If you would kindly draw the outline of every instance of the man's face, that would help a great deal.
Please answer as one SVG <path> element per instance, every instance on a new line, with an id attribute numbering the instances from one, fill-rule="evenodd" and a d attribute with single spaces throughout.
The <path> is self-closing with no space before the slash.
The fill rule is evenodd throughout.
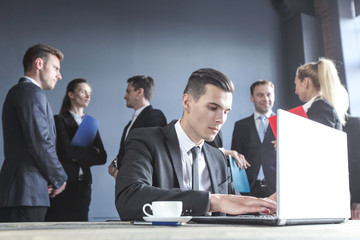
<path id="1" fill-rule="evenodd" d="M 133 108 L 135 107 L 138 100 L 138 95 L 139 89 L 135 91 L 133 86 L 132 83 L 133 82 L 129 82 L 126 90 L 126 94 L 125 94 L 124 98 L 126 101 L 126 106 L 129 108 Z"/>
<path id="2" fill-rule="evenodd" d="M 274 104 L 275 99 L 274 90 L 270 85 L 266 84 L 262 84 L 255 87 L 251 96 L 251 100 L 254 104 L 255 110 L 256 112 L 262 115 L 266 114 L 267 112 L 271 110 Z"/>
<path id="3" fill-rule="evenodd" d="M 39 83 L 42 89 L 48 90 L 52 90 L 55 86 L 58 80 L 60 80 L 62 77 L 60 73 L 60 60 L 54 55 L 50 54 L 48 59 L 46 62 L 41 59 L 38 61 L 42 61 L 40 66 L 39 69 L 39 77 L 40 83 Z"/>
<path id="4" fill-rule="evenodd" d="M 196 144 L 200 144 L 204 140 L 208 141 L 212 141 L 222 126 L 225 122 L 227 118 L 228 113 L 231 109 L 232 101 L 232 93 L 223 90 L 213 85 L 208 84 L 206 87 L 206 92 L 196 103 L 190 94 L 184 94 L 183 99 L 184 115 L 181 121 L 181 125 L 186 133 L 192 141 Z"/>

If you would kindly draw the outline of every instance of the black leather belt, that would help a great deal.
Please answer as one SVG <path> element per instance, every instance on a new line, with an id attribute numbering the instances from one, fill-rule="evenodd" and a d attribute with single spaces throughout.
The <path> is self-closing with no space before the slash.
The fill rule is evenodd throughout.
<path id="1" fill-rule="evenodd" d="M 256 180 L 256 184 L 263 188 L 266 188 L 268 186 L 266 180 L 264 179 L 262 180 Z"/>

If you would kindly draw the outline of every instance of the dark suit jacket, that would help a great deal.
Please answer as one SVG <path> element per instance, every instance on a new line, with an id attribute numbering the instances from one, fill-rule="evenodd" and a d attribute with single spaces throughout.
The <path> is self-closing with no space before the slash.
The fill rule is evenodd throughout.
<path id="1" fill-rule="evenodd" d="M 158 109 L 155 109 L 150 105 L 143 109 L 143 110 L 136 119 L 131 128 L 129 132 L 136 128 L 149 127 L 161 126 L 165 126 L 167 123 L 166 118 L 162 112 L 162 111 Z M 125 127 L 122 134 L 119 151 L 117 157 L 117 163 L 120 167 L 120 163 L 124 155 L 125 151 L 125 135 L 129 126 L 131 122 L 130 120 L 129 122 Z"/>
<path id="2" fill-rule="evenodd" d="M 360 117 L 354 117 L 348 116 L 346 123 L 343 130 L 347 133 L 348 146 L 348 150 L 349 172 L 350 182 L 351 202 L 360 203 L 360 184 L 359 186 L 360 180 Z"/>
<path id="3" fill-rule="evenodd" d="M 146 203 L 150 203 L 157 200 L 171 200 L 182 201 L 184 214 L 199 215 L 203 215 L 207 212 L 210 202 L 210 195 L 208 191 L 181 190 L 183 187 L 183 177 L 181 155 L 178 138 L 174 127 L 176 120 L 164 127 L 158 127 L 135 129 L 129 135 L 126 142 L 126 152 L 116 180 L 116 207 L 122 220 L 130 220 L 141 219 L 144 215 L 142 211 L 142 206 Z M 235 193 L 234 187 L 230 181 L 229 173 L 227 170 L 225 158 L 221 151 L 204 143 L 203 150 L 209 171 L 212 189 L 211 193 Z"/>
<path id="4" fill-rule="evenodd" d="M 244 155 L 246 159 L 252 166 L 246 170 L 250 186 L 250 191 L 256 182 L 261 164 L 263 167 L 264 174 L 271 192 L 276 192 L 276 152 L 273 145 L 271 141 L 276 140 L 269 125 L 266 131 L 264 138 L 263 143 L 261 143 L 255 123 L 254 114 L 248 117 L 238 121 L 235 124 L 233 132 L 231 149 L 236 151 Z"/>
<path id="5" fill-rule="evenodd" d="M 59 159 L 63 166 L 69 178 L 68 183 L 77 181 L 79 174 L 79 169 L 81 165 L 84 175 L 84 181 L 91 185 L 92 179 L 90 167 L 94 165 L 103 165 L 106 161 L 107 155 L 104 149 L 102 141 L 98 130 L 94 141 L 93 146 L 87 147 L 80 147 L 71 145 L 71 141 L 79 127 L 69 111 L 65 112 L 55 116 L 55 121 L 57 132 L 57 152 Z M 100 150 L 99 155 L 93 147 L 94 146 Z M 72 159 L 76 159 L 78 161 L 73 161 Z"/>
<path id="6" fill-rule="evenodd" d="M 51 108 L 43 91 L 29 80 L 21 77 L 18 84 L 11 88 L 8 93 L 3 106 L 2 118 L 4 142 L 4 149 L 5 159 L 0 174 L 0 206 L 49 206 L 48 184 L 52 184 L 56 188 L 60 188 L 67 179 L 67 176 L 56 154 L 56 133 L 53 115 Z"/>
<path id="7" fill-rule="evenodd" d="M 315 121 L 339 130 L 342 130 L 342 125 L 339 119 L 338 115 L 333 107 L 327 101 L 323 99 L 319 99 L 319 100 L 313 102 L 313 103 L 309 109 L 308 108 L 307 114 L 308 118 Z"/>

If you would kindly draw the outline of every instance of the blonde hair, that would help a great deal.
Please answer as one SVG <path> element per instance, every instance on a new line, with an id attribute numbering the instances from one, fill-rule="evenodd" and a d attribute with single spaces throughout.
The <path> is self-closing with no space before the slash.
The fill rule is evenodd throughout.
<path id="1" fill-rule="evenodd" d="M 327 101 L 333 106 L 337 113 L 342 124 L 345 125 L 345 118 L 349 105 L 348 93 L 345 88 L 341 83 L 337 70 L 333 61 L 329 59 L 325 58 L 320 58 L 318 62 L 313 62 L 305 64 L 301 66 L 297 69 L 297 76 L 302 82 L 305 77 L 310 78 L 314 86 L 320 93 L 321 97 Z"/>

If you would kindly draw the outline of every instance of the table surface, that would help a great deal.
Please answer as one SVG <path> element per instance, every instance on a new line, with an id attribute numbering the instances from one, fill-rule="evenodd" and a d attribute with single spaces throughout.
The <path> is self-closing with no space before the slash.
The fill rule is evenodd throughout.
<path id="1" fill-rule="evenodd" d="M 339 224 L 309 225 L 285 226 L 234 225 L 208 224 L 203 224 L 189 223 L 183 226 L 163 226 L 141 225 L 134 225 L 130 222 L 75 222 L 33 223 L 0 223 L 0 240 L 52 239 L 53 240 L 84 240 L 121 239 L 129 239 L 133 240 L 140 239 L 144 240 L 179 239 L 217 239 L 249 239 L 253 240 L 260 239 L 342 239 L 360 239 L 360 220 L 351 220 L 345 223 Z"/>

